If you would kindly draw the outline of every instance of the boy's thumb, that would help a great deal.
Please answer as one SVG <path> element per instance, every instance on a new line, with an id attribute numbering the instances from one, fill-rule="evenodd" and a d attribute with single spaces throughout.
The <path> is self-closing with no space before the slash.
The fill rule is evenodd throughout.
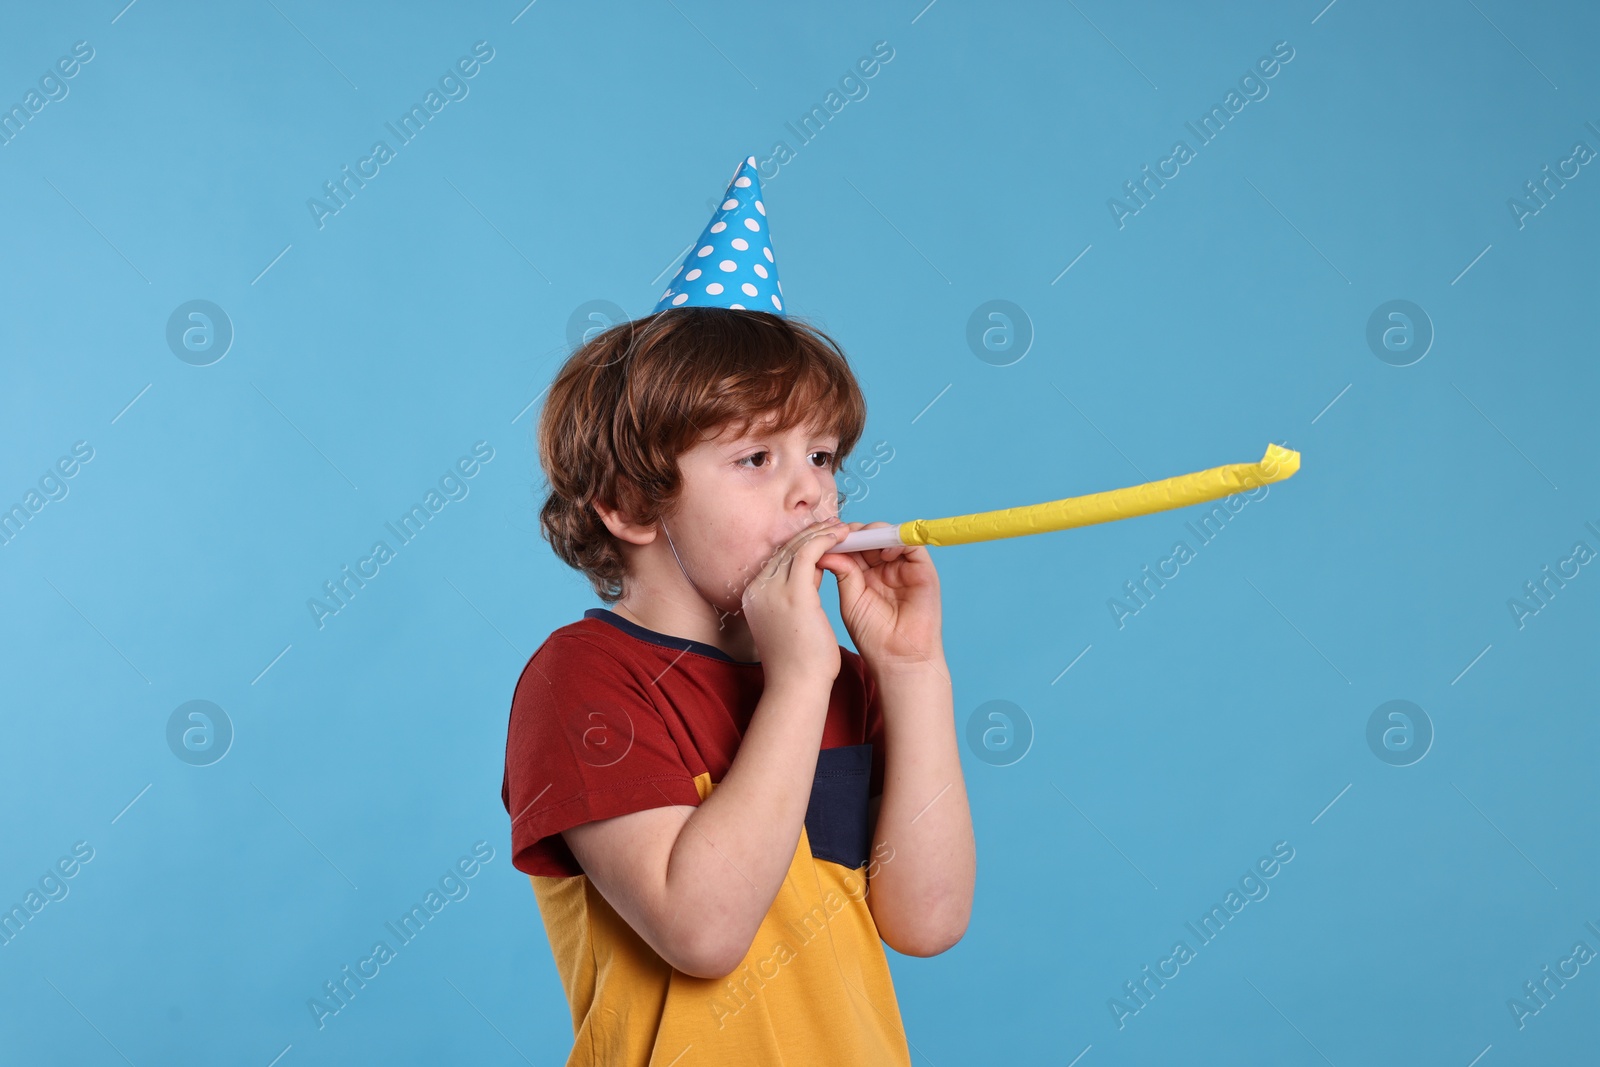
<path id="1" fill-rule="evenodd" d="M 836 580 L 841 587 L 845 587 L 857 579 L 856 569 L 841 560 L 836 559 L 829 563 L 830 557 L 824 555 L 820 565 L 835 576 Z"/>

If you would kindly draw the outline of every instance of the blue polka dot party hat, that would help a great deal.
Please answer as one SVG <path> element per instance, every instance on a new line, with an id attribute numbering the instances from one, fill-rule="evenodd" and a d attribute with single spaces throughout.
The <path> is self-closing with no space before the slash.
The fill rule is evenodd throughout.
<path id="1" fill-rule="evenodd" d="M 786 317 L 754 155 L 740 162 L 717 210 L 669 284 L 653 311 L 686 306 L 758 310 Z"/>

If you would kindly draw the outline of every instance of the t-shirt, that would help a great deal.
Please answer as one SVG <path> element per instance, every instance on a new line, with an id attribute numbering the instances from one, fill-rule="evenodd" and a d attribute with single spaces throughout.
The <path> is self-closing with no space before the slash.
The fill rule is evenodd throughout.
<path id="1" fill-rule="evenodd" d="M 910 1065 L 907 1043 L 881 937 L 868 907 L 866 871 L 872 839 L 867 800 L 882 793 L 883 729 L 871 678 L 860 655 L 841 647 L 841 668 L 831 692 L 804 827 L 783 883 L 740 966 L 720 980 L 695 977 L 673 968 L 620 917 L 581 870 L 560 832 L 575 825 L 663 805 L 697 805 L 711 793 L 730 766 L 764 688 L 761 663 L 737 661 L 712 645 L 648 630 L 603 607 L 551 633 L 526 665 L 514 690 L 501 798 L 511 819 L 512 864 L 528 874 L 572 1014 L 575 1043 L 566 1065 L 805 1065 Z"/>

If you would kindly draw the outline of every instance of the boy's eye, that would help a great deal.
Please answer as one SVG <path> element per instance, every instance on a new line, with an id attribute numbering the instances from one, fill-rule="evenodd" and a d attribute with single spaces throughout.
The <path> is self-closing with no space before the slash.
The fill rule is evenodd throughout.
<path id="1" fill-rule="evenodd" d="M 738 461 L 738 465 L 749 463 L 755 468 L 761 468 L 766 466 L 766 457 L 770 454 L 765 451 L 758 451 Z M 822 456 L 826 458 L 822 466 L 831 467 L 836 453 L 824 450 L 819 450 L 811 453 L 811 457 Z M 759 458 L 761 462 L 756 462 Z"/>

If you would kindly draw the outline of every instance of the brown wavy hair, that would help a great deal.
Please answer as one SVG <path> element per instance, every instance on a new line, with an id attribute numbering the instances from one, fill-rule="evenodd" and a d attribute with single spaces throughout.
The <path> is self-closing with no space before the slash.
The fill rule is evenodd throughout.
<path id="1" fill-rule="evenodd" d="M 603 603 L 612 604 L 623 597 L 626 568 L 620 547 L 593 507 L 597 501 L 618 508 L 635 522 L 647 525 L 670 513 L 682 487 L 678 456 L 731 426 L 737 435 L 764 418 L 776 416 L 772 429 L 781 433 L 819 416 L 824 431 L 838 436 L 840 443 L 831 463 L 836 472 L 860 440 L 866 421 L 865 398 L 840 346 L 822 331 L 802 321 L 751 310 L 694 307 L 669 309 L 609 328 L 576 349 L 557 373 L 541 412 L 537 434 L 540 461 L 549 490 L 540 510 L 540 531 L 561 560 L 584 574 Z"/>

